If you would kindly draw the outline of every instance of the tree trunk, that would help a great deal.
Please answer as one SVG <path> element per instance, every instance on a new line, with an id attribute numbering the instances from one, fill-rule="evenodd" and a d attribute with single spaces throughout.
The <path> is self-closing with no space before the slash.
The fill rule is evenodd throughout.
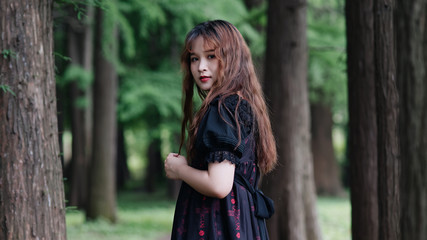
<path id="1" fill-rule="evenodd" d="M 56 96 L 53 51 L 52 13 L 53 1 L 43 0 L 24 1 L 20 0 L 2 0 L 0 4 L 0 29 L 1 35 L 0 48 L 3 54 L 0 60 L 0 86 L 10 88 L 8 92 L 0 89 L 0 224 L 0 239 L 66 239 L 64 194 L 61 163 L 59 154 Z"/>
<path id="2" fill-rule="evenodd" d="M 146 171 L 145 188 L 147 192 L 154 192 L 156 191 L 156 187 L 160 180 L 162 180 L 163 176 L 163 169 L 160 148 L 160 144 L 161 142 L 159 138 L 154 138 L 149 145 L 147 157 L 148 157 L 148 165 Z"/>
<path id="3" fill-rule="evenodd" d="M 89 4 L 86 7 L 86 17 L 84 34 L 83 55 L 83 66 L 86 71 L 93 73 L 94 43 L 93 31 L 94 27 L 95 12 L 95 8 Z M 86 166 L 90 167 L 92 159 L 93 129 L 93 81 L 88 87 L 85 92 L 85 97 L 87 100 L 87 105 L 85 109 L 85 139 L 86 147 L 85 151 L 86 155 Z M 87 208 L 88 196 L 85 201 L 85 209 Z M 87 180 L 89 177 L 90 173 L 86 170 Z M 89 186 L 89 180 L 88 179 L 85 185 Z M 85 189 L 87 195 L 88 193 L 89 189 Z"/>
<path id="4" fill-rule="evenodd" d="M 70 179 L 71 183 L 70 190 L 69 206 L 76 206 L 80 209 L 86 209 L 87 201 L 88 171 L 88 156 L 86 150 L 86 130 L 85 126 L 86 122 L 86 108 L 77 104 L 78 100 L 85 97 L 85 91 L 79 82 L 79 79 L 73 79 L 69 86 L 71 106 L 71 121 L 72 143 L 71 178 Z M 71 64 L 83 67 L 85 38 L 85 27 L 78 19 L 70 18 L 67 25 L 68 55 L 72 60 Z M 75 11 L 72 8 L 71 11 Z"/>
<path id="5" fill-rule="evenodd" d="M 127 163 L 127 155 L 125 143 L 124 130 L 122 126 L 118 125 L 117 132 L 117 147 L 116 168 L 116 184 L 117 190 L 121 189 L 125 186 L 126 180 L 128 180 L 130 175 L 129 170 Z"/>
<path id="6" fill-rule="evenodd" d="M 401 193 L 400 197 L 401 205 L 401 239 L 422 240 L 427 239 L 427 153 L 427 130 L 426 126 L 427 120 L 427 75 L 425 70 L 427 63 L 427 34 L 426 15 L 427 1 L 423 0 L 398 0 L 396 9 L 398 9 L 396 17 L 397 47 L 397 73 L 398 87 L 400 99 L 400 115 L 399 115 L 401 166 Z"/>
<path id="7" fill-rule="evenodd" d="M 311 113 L 312 119 L 311 124 L 312 142 L 313 162 L 315 182 L 317 193 L 321 195 L 328 195 L 335 196 L 340 195 L 343 191 L 340 180 L 340 170 L 335 158 L 332 139 L 332 127 L 333 123 L 332 118 L 332 113 L 330 107 L 317 103 L 311 104 Z"/>
<path id="8" fill-rule="evenodd" d="M 378 239 L 379 234 L 378 229 L 379 224 L 378 219 L 378 204 L 377 143 L 377 129 L 375 91 L 375 80 L 374 55 L 374 37 L 373 0 L 361 0 L 357 1 L 347 0 L 346 3 L 347 54 L 348 88 L 349 116 L 349 142 L 348 146 L 350 166 L 350 180 L 352 212 L 352 236 L 353 240 L 371 240 Z"/>
<path id="9" fill-rule="evenodd" d="M 398 157 L 399 153 L 398 134 L 398 94 L 396 86 L 396 73 L 394 45 L 393 10 L 394 7 L 393 0 L 374 0 L 374 14 L 375 70 L 376 85 L 375 87 L 376 99 L 378 139 L 377 138 L 378 154 L 378 184 L 379 228 L 379 240 L 400 240 L 400 231 L 399 226 L 400 216 L 399 193 L 399 161 Z"/>
<path id="10" fill-rule="evenodd" d="M 270 0 L 268 11 L 267 44 L 265 76 L 265 91 L 272 113 L 272 126 L 277 142 L 279 161 L 277 168 L 263 179 L 262 186 L 268 196 L 272 197 L 276 204 L 276 212 L 268 222 L 269 234 L 271 240 L 284 239 L 294 240 L 305 239 L 321 239 L 320 229 L 317 223 L 317 217 L 315 209 L 316 199 L 314 188 L 310 142 L 310 121 L 307 82 L 307 51 L 306 28 L 306 10 L 307 4 L 304 0 L 294 1 Z"/>
<path id="11" fill-rule="evenodd" d="M 113 222 L 116 222 L 116 188 L 115 184 L 116 144 L 116 108 L 117 76 L 114 65 L 105 56 L 106 52 L 115 54 L 117 49 L 116 46 L 105 44 L 104 36 L 116 38 L 116 32 L 115 27 L 112 33 L 104 33 L 104 29 L 111 29 L 104 26 L 105 12 L 97 7 L 96 14 L 95 57 L 95 71 L 94 94 L 93 155 L 90 172 L 89 199 L 89 204 L 86 216 L 89 220 L 103 217 Z"/>

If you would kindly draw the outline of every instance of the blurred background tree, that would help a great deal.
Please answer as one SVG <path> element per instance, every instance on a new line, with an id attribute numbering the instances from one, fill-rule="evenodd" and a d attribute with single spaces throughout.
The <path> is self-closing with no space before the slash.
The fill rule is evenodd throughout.
<path id="1" fill-rule="evenodd" d="M 308 4 L 308 26 L 309 64 L 308 71 L 311 117 L 312 149 L 313 154 L 314 174 L 317 193 L 324 195 L 339 195 L 343 194 L 343 185 L 344 175 L 342 175 L 346 163 L 345 152 L 345 143 L 346 127 L 348 118 L 347 109 L 346 43 L 345 32 L 345 22 L 343 1 L 329 0 L 311 0 Z"/>

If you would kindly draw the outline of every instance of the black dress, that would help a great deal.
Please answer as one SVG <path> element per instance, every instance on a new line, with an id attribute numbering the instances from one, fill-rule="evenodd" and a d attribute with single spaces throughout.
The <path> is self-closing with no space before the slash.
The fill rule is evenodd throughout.
<path id="1" fill-rule="evenodd" d="M 203 240 L 216 240 L 243 239 L 247 240 L 260 239 L 260 233 L 257 219 L 254 214 L 254 206 L 253 199 L 249 192 L 241 185 L 234 183 L 231 192 L 223 199 L 208 197 L 201 194 L 183 181 L 176 206 L 171 239 Z M 226 98 L 220 106 L 218 106 L 218 98 L 211 102 L 207 111 L 200 124 L 195 143 L 196 151 L 195 157 L 192 161 L 191 166 L 198 169 L 207 170 L 209 162 L 220 162 L 226 159 L 235 164 L 235 170 L 247 179 L 255 186 L 258 180 L 259 172 L 256 162 L 254 130 L 255 126 L 251 107 L 247 101 L 241 100 L 237 110 L 241 132 L 241 144 L 236 148 L 238 141 L 236 125 L 234 119 L 235 109 L 239 98 L 236 94 Z"/>

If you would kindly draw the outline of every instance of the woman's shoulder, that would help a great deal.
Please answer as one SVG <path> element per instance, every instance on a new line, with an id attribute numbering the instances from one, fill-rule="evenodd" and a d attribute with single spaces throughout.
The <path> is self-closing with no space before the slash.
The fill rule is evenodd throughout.
<path id="1" fill-rule="evenodd" d="M 235 122 L 236 110 L 237 114 L 238 120 L 240 124 L 244 131 L 245 135 L 248 135 L 251 131 L 254 125 L 254 117 L 252 109 L 250 103 L 245 99 L 241 97 L 237 94 L 233 94 L 225 97 L 221 99 L 221 96 L 216 97 L 211 103 L 212 108 L 213 112 L 217 113 L 221 113 L 223 119 L 226 118 L 225 121 L 231 123 Z"/>
<path id="2" fill-rule="evenodd" d="M 211 101 L 210 105 L 217 108 L 220 107 L 220 108 L 224 107 L 230 112 L 234 114 L 237 109 L 239 115 L 248 115 L 252 116 L 252 109 L 249 102 L 248 101 L 237 94 L 233 94 L 225 97 L 219 96 L 218 96 Z"/>

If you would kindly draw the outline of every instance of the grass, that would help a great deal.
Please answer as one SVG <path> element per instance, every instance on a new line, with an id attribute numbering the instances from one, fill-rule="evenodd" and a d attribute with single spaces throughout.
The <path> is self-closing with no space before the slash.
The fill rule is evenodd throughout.
<path id="1" fill-rule="evenodd" d="M 118 202 L 118 222 L 115 224 L 110 224 L 106 221 L 100 220 L 93 222 L 85 222 L 84 213 L 76 210 L 68 210 L 66 215 L 67 225 L 67 235 L 69 240 L 155 240 L 170 233 L 173 218 L 174 208 L 174 201 L 165 200 L 164 194 L 159 193 L 152 195 L 148 195 L 143 193 L 129 192 L 119 193 Z M 350 204 L 348 198 L 328 198 L 322 197 L 318 199 L 318 212 L 324 240 L 351 240 L 350 219 Z"/>
<path id="2" fill-rule="evenodd" d="M 332 198 L 320 197 L 318 200 L 317 210 L 318 208 L 318 214 L 324 240 L 351 240 L 351 208 L 350 203 L 348 198 Z"/>
<path id="3" fill-rule="evenodd" d="M 73 210 L 67 211 L 66 219 L 67 221 L 67 235 L 69 240 L 154 240 L 170 232 L 173 218 L 174 206 L 174 202 L 166 200 L 164 197 L 158 194 L 154 195 L 149 195 L 141 193 L 120 193 L 118 199 L 118 220 L 116 224 L 111 224 L 104 220 L 100 220 L 93 222 L 85 222 L 84 212 Z"/>

